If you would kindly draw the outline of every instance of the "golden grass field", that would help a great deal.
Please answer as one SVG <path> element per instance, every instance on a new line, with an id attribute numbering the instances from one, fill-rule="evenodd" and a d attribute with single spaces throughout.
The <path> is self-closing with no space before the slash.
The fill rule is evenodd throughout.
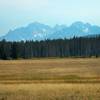
<path id="1" fill-rule="evenodd" d="M 0 63 L 0 100 L 100 100 L 100 58 L 96 59 L 97 58 L 61 58 L 63 59 L 57 58 L 53 58 L 55 59 L 43 59 L 23 60 L 11 60 L 5 61 L 1 60 Z"/>

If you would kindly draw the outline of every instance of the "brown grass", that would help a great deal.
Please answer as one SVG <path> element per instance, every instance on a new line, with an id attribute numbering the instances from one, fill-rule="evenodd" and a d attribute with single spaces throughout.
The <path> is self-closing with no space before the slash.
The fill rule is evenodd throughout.
<path id="1" fill-rule="evenodd" d="M 49 84 L 29 84 L 31 85 L 27 84 L 18 84 L 8 85 L 10 84 L 4 85 L 0 85 L 0 100 L 100 100 L 100 84 L 51 84 L 47 83 Z"/>
<path id="2" fill-rule="evenodd" d="M 63 59 L 45 59 L 23 60 L 3 61 L 1 59 L 0 64 L 0 100 L 100 100 L 100 58 L 97 59 L 93 58 L 90 59 L 86 58 L 82 59 L 82 58 L 73 59 L 69 58 L 70 59 L 65 58 Z"/>
<path id="3" fill-rule="evenodd" d="M 94 58 L 90 59 L 84 58 L 86 59 L 82 59 L 76 58 L 78 59 L 49 59 L 31 60 L 26 60 L 8 61 L 0 61 L 0 81 L 1 83 L 5 81 L 6 82 L 20 82 L 20 81 L 25 83 L 30 82 L 28 83 L 33 82 L 31 83 L 36 82 L 54 82 L 54 83 L 57 82 L 71 83 L 82 82 L 86 83 L 90 82 L 99 83 L 100 81 L 100 59 L 96 59 Z"/>

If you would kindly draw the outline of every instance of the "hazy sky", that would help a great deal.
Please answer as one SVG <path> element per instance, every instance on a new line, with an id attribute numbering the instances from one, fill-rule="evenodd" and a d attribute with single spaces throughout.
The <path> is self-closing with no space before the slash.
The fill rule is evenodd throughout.
<path id="1" fill-rule="evenodd" d="M 9 29 L 13 29 L 17 27 L 24 26 L 32 22 L 36 21 L 44 23 L 52 26 L 56 24 L 64 24 L 69 25 L 73 22 L 75 21 L 79 21 L 88 22 L 93 24 L 100 25 L 100 0 L 0 0 L 0 36 L 8 32 Z"/>

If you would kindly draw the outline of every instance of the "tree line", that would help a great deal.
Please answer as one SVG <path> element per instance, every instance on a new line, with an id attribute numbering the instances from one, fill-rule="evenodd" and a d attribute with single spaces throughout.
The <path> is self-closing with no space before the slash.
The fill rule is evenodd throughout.
<path id="1" fill-rule="evenodd" d="M 78 37 L 80 38 L 75 37 L 71 39 L 61 39 L 53 40 L 37 41 L 28 41 L 24 42 L 26 41 L 14 42 L 8 42 L 4 40 L 0 41 L 0 59 L 16 59 L 20 58 L 27 59 L 31 58 L 48 57 L 99 57 L 100 55 L 100 37 L 90 37 L 92 38 L 86 37 Z"/>

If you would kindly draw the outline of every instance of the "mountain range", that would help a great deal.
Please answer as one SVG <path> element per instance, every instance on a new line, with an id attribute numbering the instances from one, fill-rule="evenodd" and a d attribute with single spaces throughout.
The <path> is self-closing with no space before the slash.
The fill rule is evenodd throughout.
<path id="1" fill-rule="evenodd" d="M 49 39 L 62 39 L 66 38 L 68 39 L 74 37 L 74 36 L 77 37 L 91 36 L 100 35 L 100 27 L 96 25 L 92 25 L 88 23 L 84 23 L 79 21 L 77 22 L 75 22 L 70 25 L 71 26 L 61 25 L 56 25 L 53 27 L 52 27 L 48 25 L 43 24 L 36 22 L 30 24 L 25 27 L 21 27 L 13 30 L 11 30 L 4 36 L 0 37 L 0 40 L 3 40 L 4 39 L 8 41 L 20 41 L 24 40 L 22 41 L 30 40 L 37 41 Z"/>

